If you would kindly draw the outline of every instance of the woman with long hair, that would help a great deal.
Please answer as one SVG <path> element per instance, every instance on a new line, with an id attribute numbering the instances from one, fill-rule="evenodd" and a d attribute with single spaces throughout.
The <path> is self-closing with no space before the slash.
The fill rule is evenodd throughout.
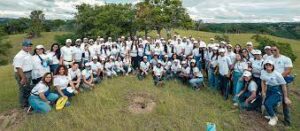
<path id="1" fill-rule="evenodd" d="M 32 56 L 33 62 L 32 79 L 33 84 L 37 84 L 42 78 L 45 73 L 50 72 L 49 61 L 48 55 L 45 53 L 45 49 L 43 45 L 37 45 L 34 51 L 33 58 Z"/>
<path id="2" fill-rule="evenodd" d="M 60 55 L 61 57 L 60 49 L 60 45 L 57 43 L 53 43 L 51 46 L 51 48 L 49 52 L 47 53 L 50 60 L 50 70 L 52 74 L 54 74 L 56 70 L 59 65 Z"/>

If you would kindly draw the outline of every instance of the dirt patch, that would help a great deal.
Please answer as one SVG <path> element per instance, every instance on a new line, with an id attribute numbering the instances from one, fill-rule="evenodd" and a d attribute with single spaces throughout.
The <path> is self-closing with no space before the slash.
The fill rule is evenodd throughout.
<path id="1" fill-rule="evenodd" d="M 135 92 L 133 93 L 129 93 L 128 97 L 127 98 L 129 102 L 128 109 L 128 111 L 134 114 L 141 114 L 148 113 L 152 112 L 156 105 L 156 103 L 154 97 L 149 94 L 150 93 L 144 92 Z"/>
<path id="2" fill-rule="evenodd" d="M 24 111 L 16 109 L 15 109 L 8 111 L 0 114 L 0 130 L 17 130 L 20 124 L 22 124 L 23 120 L 25 119 L 26 113 Z"/>

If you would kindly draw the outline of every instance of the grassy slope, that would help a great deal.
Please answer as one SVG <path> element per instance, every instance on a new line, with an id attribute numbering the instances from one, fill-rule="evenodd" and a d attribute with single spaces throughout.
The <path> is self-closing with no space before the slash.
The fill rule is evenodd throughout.
<path id="1" fill-rule="evenodd" d="M 60 130 L 71 129 L 81 130 L 83 129 L 92 130 L 96 129 L 109 130 L 154 130 L 155 128 L 161 130 L 203 130 L 206 121 L 213 122 L 217 124 L 218 129 L 231 129 L 240 130 L 249 127 L 249 124 L 243 124 L 239 115 L 239 110 L 233 109 L 230 101 L 225 102 L 219 95 L 208 90 L 204 90 L 200 92 L 194 92 L 175 82 L 171 82 L 167 83 L 166 88 L 154 88 L 152 81 L 149 77 L 146 81 L 137 81 L 135 77 L 128 77 L 124 78 L 119 78 L 108 80 L 103 83 L 93 92 L 88 92 L 74 98 L 72 102 L 72 106 L 62 111 L 54 111 L 47 115 L 34 115 L 27 118 L 24 124 L 24 130 L 50 130 L 56 128 Z M 17 107 L 17 90 L 11 65 L 0 67 L 0 91 L 0 103 L 1 101 L 0 112 L 2 112 Z M 147 91 L 156 98 L 157 106 L 153 112 L 145 115 L 133 115 L 126 112 L 126 106 L 128 103 L 125 99 L 127 93 L 132 91 Z M 292 96 L 293 100 L 293 118 L 294 126 L 290 129 L 295 130 L 300 129 L 300 105 L 299 100 Z M 189 36 L 190 34 L 196 37 L 200 36 L 203 40 L 207 41 L 216 34 L 212 33 L 189 31 L 177 31 L 183 36 Z M 14 44 L 21 42 L 24 35 L 14 35 L 9 37 L 14 47 L 11 51 L 12 57 L 20 49 L 20 45 Z M 232 42 L 242 44 L 250 40 L 251 34 L 242 34 L 238 35 L 229 35 Z M 63 34 L 62 33 L 43 33 L 43 37 L 33 41 L 34 45 L 41 41 L 48 46 L 53 40 L 54 34 Z M 300 42 L 298 41 L 269 36 L 274 40 L 290 42 L 294 50 L 299 57 L 300 51 L 299 47 Z M 296 67 L 295 71 L 299 74 L 299 59 L 294 64 Z M 299 86 L 299 80 L 298 78 L 295 85 Z M 44 124 L 34 124 L 42 121 Z"/>

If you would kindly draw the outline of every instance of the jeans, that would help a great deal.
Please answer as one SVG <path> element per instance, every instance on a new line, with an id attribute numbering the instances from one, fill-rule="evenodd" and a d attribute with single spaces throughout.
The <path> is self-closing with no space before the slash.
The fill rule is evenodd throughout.
<path id="1" fill-rule="evenodd" d="M 257 77 L 253 77 L 253 79 L 257 85 L 258 89 L 257 90 L 257 94 L 258 94 L 262 91 L 261 84 L 261 79 Z"/>
<path id="2" fill-rule="evenodd" d="M 284 120 L 285 124 L 290 125 L 291 123 L 290 113 L 290 109 L 288 105 L 283 101 L 285 100 L 282 100 L 282 106 L 283 110 Z M 283 96 L 284 99 L 284 95 L 281 87 L 281 92 Z"/>
<path id="3" fill-rule="evenodd" d="M 219 85 L 221 92 L 221 93 L 224 97 L 225 100 L 229 99 L 228 98 L 229 92 L 229 88 L 228 84 L 229 82 L 229 78 L 225 75 L 221 75 L 220 73 L 219 77 L 219 81 L 220 79 Z"/>
<path id="4" fill-rule="evenodd" d="M 211 88 L 216 90 L 218 85 L 218 78 L 216 74 L 215 76 L 214 70 L 211 68 L 209 68 L 208 71 L 208 75 L 209 85 Z"/>
<path id="5" fill-rule="evenodd" d="M 154 85 L 155 85 L 159 84 L 157 83 L 163 80 L 162 77 L 154 76 L 153 77 L 154 81 Z"/>
<path id="6" fill-rule="evenodd" d="M 28 98 L 30 99 L 28 100 L 30 105 L 34 110 L 35 112 L 42 113 L 46 113 L 50 111 L 51 109 L 50 105 L 44 101 L 38 96 L 34 95 L 32 95 Z M 46 98 L 51 102 L 55 102 L 59 97 L 58 95 L 54 93 L 50 93 Z"/>
<path id="7" fill-rule="evenodd" d="M 193 78 L 189 80 L 189 84 L 190 83 L 192 87 L 196 89 L 196 88 L 200 88 L 199 87 L 203 82 L 203 78 L 201 77 L 199 78 Z"/>
<path id="8" fill-rule="evenodd" d="M 31 80 L 32 81 L 31 71 L 29 72 L 24 73 L 27 81 L 26 85 L 21 85 L 20 80 L 21 82 L 21 78 L 16 74 L 15 73 L 15 78 L 17 81 L 17 83 L 19 87 L 19 102 L 22 108 L 24 107 L 28 107 L 29 106 L 28 99 L 30 95 L 31 91 L 33 87 Z"/>
<path id="9" fill-rule="evenodd" d="M 199 70 L 203 69 L 202 68 L 202 64 L 200 60 L 202 58 L 199 56 L 195 56 L 196 64 Z"/>
<path id="10" fill-rule="evenodd" d="M 233 100 L 234 102 L 238 102 L 238 98 L 236 97 L 235 96 L 236 95 L 242 90 L 244 85 L 243 81 L 240 80 L 240 77 L 241 79 L 243 73 L 242 72 L 238 72 L 234 71 L 233 74 L 233 91 L 234 97 Z"/>
<path id="11" fill-rule="evenodd" d="M 250 110 L 254 110 L 260 107 L 261 107 L 261 97 L 259 96 L 257 96 L 255 101 L 253 103 L 249 102 L 247 105 L 245 102 L 245 100 L 251 96 L 251 92 L 247 91 L 245 92 L 238 98 L 238 102 L 241 108 L 243 109 Z"/>
<path id="12" fill-rule="evenodd" d="M 266 110 L 269 115 L 269 116 L 274 117 L 275 115 L 275 111 L 277 106 L 280 101 L 281 103 L 282 97 L 282 95 L 280 90 L 281 86 L 271 86 L 267 85 L 267 90 L 266 97 L 264 103 Z"/>
<path id="13" fill-rule="evenodd" d="M 52 64 L 54 65 L 50 65 L 50 73 L 51 71 L 54 75 L 56 71 L 59 65 L 60 64 Z"/>

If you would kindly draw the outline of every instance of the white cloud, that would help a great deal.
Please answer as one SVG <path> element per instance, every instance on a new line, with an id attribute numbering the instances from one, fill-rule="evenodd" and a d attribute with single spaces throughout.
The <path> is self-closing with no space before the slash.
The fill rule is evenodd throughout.
<path id="1" fill-rule="evenodd" d="M 300 22 L 299 13 L 300 15 L 300 5 L 299 0 L 270 0 L 266 1 L 260 0 L 183 0 L 183 6 L 187 8 L 187 10 L 190 15 L 192 19 L 197 20 L 201 19 L 205 22 L 222 22 L 226 23 L 231 22 Z M 76 5 L 83 3 L 103 5 L 107 2 L 110 3 L 130 3 L 134 4 L 141 0 L 0 0 L 0 17 L 11 17 L 15 18 L 22 17 L 28 17 L 30 12 L 33 10 L 43 10 L 47 19 L 70 19 L 74 18 L 74 13 L 76 13 Z"/>

